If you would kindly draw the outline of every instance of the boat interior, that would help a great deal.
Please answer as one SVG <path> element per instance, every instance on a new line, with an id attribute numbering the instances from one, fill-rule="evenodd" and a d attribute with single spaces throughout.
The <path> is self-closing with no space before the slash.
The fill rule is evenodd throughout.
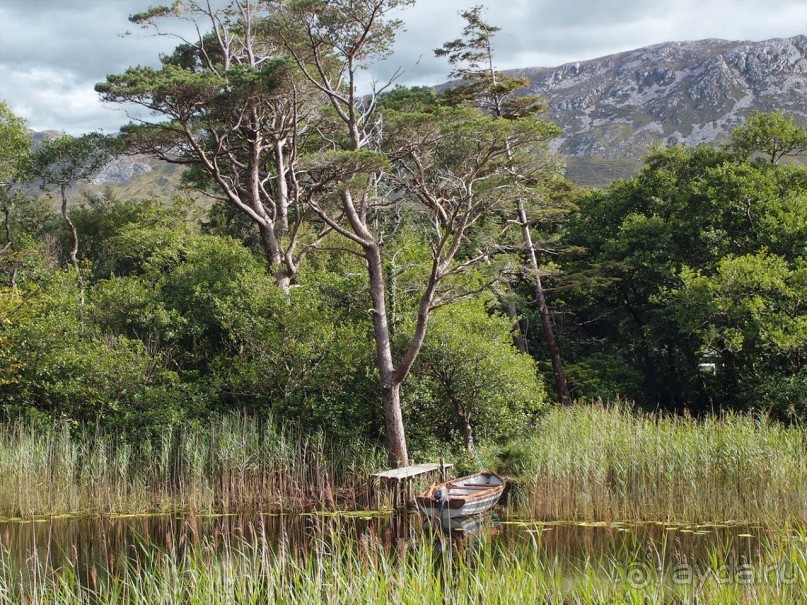
<path id="1" fill-rule="evenodd" d="M 457 496 L 472 495 L 501 486 L 502 484 L 501 480 L 495 475 L 487 473 L 480 473 L 480 474 L 465 478 L 446 482 L 445 485 L 452 496 Z"/>

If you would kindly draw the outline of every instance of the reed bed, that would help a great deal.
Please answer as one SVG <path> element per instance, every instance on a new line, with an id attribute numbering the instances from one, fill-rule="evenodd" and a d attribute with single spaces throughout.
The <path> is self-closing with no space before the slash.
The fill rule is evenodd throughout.
<path id="1" fill-rule="evenodd" d="M 366 508 L 368 496 L 367 473 L 384 466 L 385 453 L 376 446 L 357 442 L 345 447 L 331 444 L 320 434 L 309 435 L 242 415 L 228 415 L 207 424 L 167 429 L 149 441 L 129 443 L 121 435 L 96 429 L 77 432 L 68 425 L 35 425 L 22 421 L 0 424 L 0 516 L 9 518 L 76 513 L 115 514 L 193 510 L 205 512 L 242 510 L 291 511 L 318 508 Z"/>
<path id="2" fill-rule="evenodd" d="M 489 462 L 505 473 L 519 478 L 514 484 L 513 495 L 521 514 L 528 518 L 602 520 L 739 521 L 796 522 L 807 523 L 807 433 L 802 425 L 785 426 L 754 415 L 727 414 L 696 419 L 691 417 L 639 413 L 626 406 L 577 405 L 570 408 L 552 410 L 540 419 L 534 431 L 499 451 L 486 451 Z"/>
<path id="3" fill-rule="evenodd" d="M 511 478 L 508 515 L 531 519 L 564 520 L 710 522 L 807 523 L 807 433 L 802 425 L 785 426 L 756 416 L 728 414 L 703 418 L 638 413 L 627 406 L 580 405 L 550 410 L 516 442 L 482 448 L 488 465 Z M 367 480 L 370 473 L 387 465 L 383 447 L 374 443 L 331 444 L 322 434 L 312 434 L 234 413 L 203 424 L 166 429 L 150 440 L 133 444 L 118 434 L 101 430 L 80 430 L 59 424 L 43 426 L 24 421 L 0 423 L 0 517 L 23 517 L 72 513 L 123 514 L 178 511 L 223 512 L 249 511 L 284 512 L 329 508 L 359 511 L 378 504 Z"/>
<path id="4" fill-rule="evenodd" d="M 313 537 L 306 548 L 295 548 L 287 543 L 266 541 L 258 531 L 252 541 L 209 540 L 180 552 L 173 548 L 145 549 L 137 556 L 113 558 L 88 570 L 72 564 L 53 569 L 41 558 L 28 561 L 24 576 L 0 554 L 0 605 L 78 603 L 109 605 L 190 603 L 195 604 L 286 603 L 301 604 L 506 604 L 515 603 L 612 604 L 778 604 L 803 602 L 807 573 L 806 534 L 777 534 L 767 539 L 753 558 L 738 563 L 726 555 L 730 545 L 715 544 L 701 561 L 656 567 L 658 555 L 639 548 L 622 553 L 600 554 L 582 552 L 575 561 L 560 560 L 544 550 L 539 536 L 516 547 L 486 539 L 455 543 L 425 539 L 383 545 L 377 538 L 331 528 Z"/>

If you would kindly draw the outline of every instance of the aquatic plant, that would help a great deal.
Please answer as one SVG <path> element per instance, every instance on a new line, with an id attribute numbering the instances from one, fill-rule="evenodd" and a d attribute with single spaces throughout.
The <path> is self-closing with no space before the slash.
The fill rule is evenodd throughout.
<path id="1" fill-rule="evenodd" d="M 802 425 L 786 426 L 755 415 L 730 413 L 696 419 L 689 416 L 638 412 L 628 406 L 577 405 L 570 408 L 554 409 L 542 417 L 533 431 L 501 448 L 486 451 L 487 462 L 504 474 L 516 477 L 511 496 L 521 515 L 532 518 L 605 520 L 623 519 L 695 521 L 774 521 L 797 520 L 804 515 L 807 498 L 807 433 Z"/>
<path id="2" fill-rule="evenodd" d="M 481 449 L 486 464 L 511 478 L 507 514 L 534 519 L 584 520 L 763 521 L 777 523 L 805 519 L 807 496 L 807 433 L 802 425 L 787 426 L 752 415 L 727 414 L 702 418 L 640 413 L 626 407 L 578 406 L 551 409 L 517 440 L 504 445 L 490 443 Z M 368 475 L 386 465 L 384 448 L 369 442 L 335 443 L 320 433 L 312 434 L 240 414 L 231 414 L 199 424 L 162 429 L 153 439 L 130 443 L 125 435 L 93 428 L 77 429 L 66 424 L 0 423 L 0 516 L 13 517 L 75 513 L 135 513 L 184 510 L 230 512 L 253 510 L 271 512 L 322 509 L 358 510 L 389 505 L 384 493 L 373 493 Z M 458 473 L 469 467 L 466 459 L 456 456 Z"/>
<path id="3" fill-rule="evenodd" d="M 373 444 L 358 442 L 346 445 L 327 442 L 322 434 L 308 434 L 245 415 L 230 414 L 205 424 L 167 428 L 150 440 L 129 443 L 123 435 L 98 429 L 78 430 L 66 424 L 36 425 L 23 421 L 0 424 L 0 515 L 8 517 L 78 513 L 135 513 L 176 510 L 219 511 L 244 510 L 299 510 L 323 507 L 367 508 L 368 496 L 367 474 L 383 466 L 384 452 Z"/>

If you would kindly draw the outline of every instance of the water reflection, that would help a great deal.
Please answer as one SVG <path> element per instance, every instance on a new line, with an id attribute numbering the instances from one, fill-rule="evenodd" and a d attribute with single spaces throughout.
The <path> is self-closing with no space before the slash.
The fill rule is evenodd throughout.
<path id="1" fill-rule="evenodd" d="M 148 566 L 156 550 L 182 558 L 189 549 L 197 551 L 202 544 L 212 557 L 229 549 L 258 544 L 276 557 L 346 548 L 374 550 L 379 548 L 403 560 L 412 547 L 427 541 L 433 545 L 435 571 L 443 582 L 449 582 L 454 564 L 477 565 L 480 545 L 491 545 L 494 551 L 545 557 L 550 561 L 559 561 L 572 568 L 589 559 L 642 560 L 654 568 L 705 561 L 716 552 L 724 561 L 753 562 L 759 558 L 760 541 L 770 530 L 746 526 L 693 526 L 658 523 L 640 524 L 599 523 L 591 524 L 522 522 L 493 515 L 439 522 L 414 515 L 384 515 L 368 512 L 345 515 L 317 514 L 288 516 L 252 514 L 206 516 L 196 514 L 122 517 L 86 517 L 0 521 L 0 562 L 20 583 L 26 583 L 39 565 L 52 569 L 71 568 L 90 586 L 108 574 L 118 574 L 127 566 Z"/>

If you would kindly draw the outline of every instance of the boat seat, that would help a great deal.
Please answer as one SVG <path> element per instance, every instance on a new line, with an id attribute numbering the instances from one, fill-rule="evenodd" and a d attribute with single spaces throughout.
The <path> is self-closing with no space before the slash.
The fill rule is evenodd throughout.
<path id="1" fill-rule="evenodd" d="M 459 485 L 451 483 L 450 482 L 449 487 L 455 489 L 481 490 L 489 489 L 496 486 L 489 484 L 479 484 Z"/>

